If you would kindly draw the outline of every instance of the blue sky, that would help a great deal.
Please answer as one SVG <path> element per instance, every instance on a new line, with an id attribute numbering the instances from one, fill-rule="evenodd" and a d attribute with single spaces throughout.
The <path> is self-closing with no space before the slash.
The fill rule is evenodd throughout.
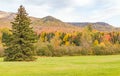
<path id="1" fill-rule="evenodd" d="M 1 11 L 12 12 L 17 12 L 18 7 L 21 5 L 25 6 L 26 9 L 30 16 L 34 16 L 39 18 L 44 17 L 50 15 L 55 17 L 65 22 L 106 22 L 114 26 L 120 27 L 120 0 L 0 0 L 0 9 Z"/>

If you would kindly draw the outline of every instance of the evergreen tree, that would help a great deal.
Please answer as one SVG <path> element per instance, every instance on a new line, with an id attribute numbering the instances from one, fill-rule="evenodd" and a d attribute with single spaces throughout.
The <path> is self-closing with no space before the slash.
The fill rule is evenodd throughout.
<path id="1" fill-rule="evenodd" d="M 36 59 L 33 57 L 34 53 L 34 49 L 33 44 L 34 43 L 37 41 L 37 36 L 29 25 L 31 24 L 31 21 L 29 17 L 27 17 L 28 15 L 26 12 L 25 8 L 22 6 L 21 5 L 19 9 L 18 10 L 18 14 L 17 12 L 16 17 L 14 21 L 13 23 L 12 21 L 12 31 L 11 29 L 12 35 L 9 36 L 9 40 L 7 37 L 7 40 L 5 52 L 5 56 L 4 60 L 7 61 L 31 61 Z"/>

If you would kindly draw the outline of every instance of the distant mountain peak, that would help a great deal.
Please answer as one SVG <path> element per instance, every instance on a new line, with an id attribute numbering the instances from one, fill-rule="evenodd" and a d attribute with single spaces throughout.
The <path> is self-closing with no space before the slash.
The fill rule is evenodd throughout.
<path id="1" fill-rule="evenodd" d="M 47 17 L 43 17 L 42 19 L 44 22 L 53 21 L 58 21 L 56 22 L 60 21 L 60 22 L 62 21 L 51 16 L 45 16 Z"/>
<path id="2" fill-rule="evenodd" d="M 45 17 L 42 18 L 55 18 L 49 15 Z"/>

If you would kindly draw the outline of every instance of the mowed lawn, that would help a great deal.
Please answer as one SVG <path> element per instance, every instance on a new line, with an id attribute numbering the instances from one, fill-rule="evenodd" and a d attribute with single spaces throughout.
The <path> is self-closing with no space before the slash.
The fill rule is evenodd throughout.
<path id="1" fill-rule="evenodd" d="M 120 76 L 120 55 L 112 55 L 110 56 L 79 56 L 63 57 L 38 57 L 38 59 L 36 61 L 32 62 L 3 62 L 3 58 L 0 58 L 0 76 Z"/>

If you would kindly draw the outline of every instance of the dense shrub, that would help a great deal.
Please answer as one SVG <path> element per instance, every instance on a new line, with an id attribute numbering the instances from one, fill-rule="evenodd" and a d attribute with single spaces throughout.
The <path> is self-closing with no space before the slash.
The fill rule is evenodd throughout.
<path id="1" fill-rule="evenodd" d="M 37 50 L 37 55 L 42 56 L 52 56 L 52 52 L 47 48 L 49 47 L 42 47 Z"/>
<path id="2" fill-rule="evenodd" d="M 88 47 L 84 48 L 86 47 L 76 46 L 64 46 L 66 45 L 62 46 L 57 46 L 57 47 L 50 43 L 41 43 L 41 45 L 37 45 L 37 47 L 36 51 L 38 56 L 54 56 L 52 57 L 57 56 L 71 56 L 86 55 L 107 55 L 120 54 L 120 45 L 112 45 L 114 46 L 111 45 L 106 45 L 108 46 L 99 45 L 93 46 L 86 48 Z"/>
<path id="3" fill-rule="evenodd" d="M 93 50 L 94 55 L 104 55 L 105 53 L 105 47 L 99 46 L 95 46 L 94 45 Z"/>
<path id="4" fill-rule="evenodd" d="M 35 45 L 37 46 L 36 51 L 37 55 L 40 56 L 70 56 L 83 55 L 92 55 L 92 51 L 93 52 L 90 48 L 88 51 L 88 48 L 84 48 L 79 46 L 64 46 L 66 45 L 62 46 L 57 46 L 57 47 L 50 43 L 40 43 L 43 45 L 39 46 L 41 45 Z"/>

